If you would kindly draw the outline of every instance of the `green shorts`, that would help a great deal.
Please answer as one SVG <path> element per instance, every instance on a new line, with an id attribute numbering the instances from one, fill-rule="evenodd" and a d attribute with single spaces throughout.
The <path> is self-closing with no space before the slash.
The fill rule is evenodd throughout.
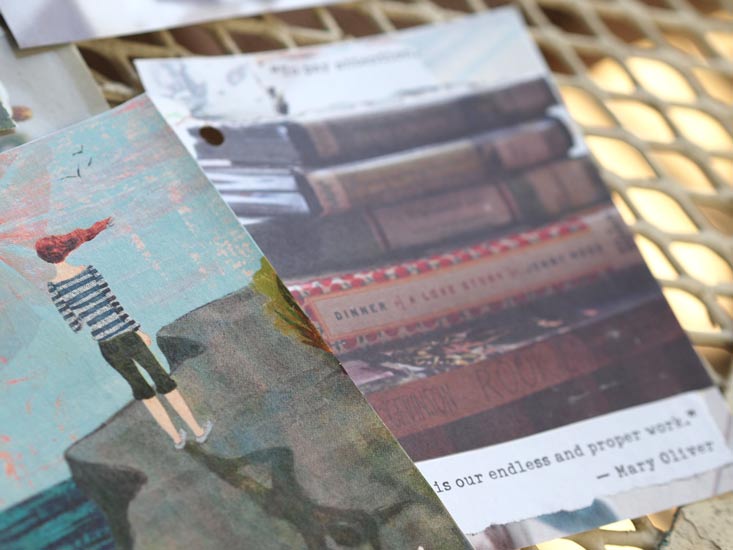
<path id="1" fill-rule="evenodd" d="M 98 341 L 101 353 L 105 359 L 115 370 L 121 374 L 131 387 L 135 400 L 149 399 L 155 396 L 156 391 L 161 394 L 166 394 L 176 389 L 177 384 L 164 369 L 137 332 L 125 332 L 107 340 Z M 138 369 L 136 363 L 144 368 L 150 375 L 155 385 L 155 390 L 150 386 Z"/>

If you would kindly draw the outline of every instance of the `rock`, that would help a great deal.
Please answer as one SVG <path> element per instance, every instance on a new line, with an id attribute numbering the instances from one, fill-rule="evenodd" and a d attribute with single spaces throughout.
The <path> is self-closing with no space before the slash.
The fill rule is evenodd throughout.
<path id="1" fill-rule="evenodd" d="M 733 549 L 733 492 L 704 501 L 683 507 L 678 512 L 671 530 L 665 537 L 659 548 L 665 550 L 728 550 Z"/>
<path id="2" fill-rule="evenodd" d="M 75 482 L 106 514 L 118 548 L 262 549 L 319 548 L 462 548 L 468 545 L 429 487 L 331 355 L 275 328 L 272 298 L 248 288 L 194 310 L 161 329 L 156 336 L 181 390 L 199 419 L 215 420 L 213 435 L 204 446 L 189 442 L 184 451 L 177 451 L 140 402 L 132 402 L 95 431 L 69 448 L 66 455 Z M 177 425 L 184 426 L 179 418 L 172 416 Z"/>

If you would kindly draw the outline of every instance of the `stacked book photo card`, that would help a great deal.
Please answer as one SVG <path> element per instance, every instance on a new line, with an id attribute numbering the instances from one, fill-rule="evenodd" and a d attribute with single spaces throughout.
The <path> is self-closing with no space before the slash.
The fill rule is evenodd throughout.
<path id="1" fill-rule="evenodd" d="M 470 548 L 469 544 L 433 490 L 350 379 L 266 259 L 146 96 L 141 96 L 113 110 L 0 154 L 0 549 L 203 549 Z"/>
<path id="2" fill-rule="evenodd" d="M 107 103 L 75 46 L 64 46 L 40 49 L 18 53 L 10 38 L 0 26 L 0 105 L 5 108 L 15 123 L 14 131 L 0 136 L 0 151 L 3 151 L 85 119 L 108 109 Z M 0 126 L 2 126 L 2 117 L 0 113 Z"/>
<path id="3" fill-rule="evenodd" d="M 729 411 L 646 267 L 550 77 L 517 12 L 507 8 L 436 25 L 333 45 L 251 55 L 137 61 L 137 66 L 150 97 L 282 277 L 292 295 L 476 548 L 515 548 L 697 500 L 732 488 Z"/>

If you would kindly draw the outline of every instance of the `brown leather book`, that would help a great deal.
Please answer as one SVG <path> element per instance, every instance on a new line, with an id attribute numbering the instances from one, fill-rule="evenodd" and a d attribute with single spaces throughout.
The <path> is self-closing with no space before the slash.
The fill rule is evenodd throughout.
<path id="1" fill-rule="evenodd" d="M 254 124 L 220 123 L 189 129 L 198 160 L 226 159 L 233 164 L 242 167 L 289 168 L 294 165 L 316 167 L 374 157 L 426 145 L 460 138 L 464 136 L 518 123 L 543 116 L 550 106 L 557 104 L 557 99 L 545 79 L 536 79 L 499 89 L 481 89 L 476 91 L 439 94 L 429 98 L 408 100 L 401 105 L 383 106 L 358 112 L 350 111 L 341 115 L 331 114 L 308 120 L 273 122 Z"/>
<path id="2" fill-rule="evenodd" d="M 555 160 L 525 172 L 503 178 L 494 184 L 485 183 L 401 201 L 392 205 L 361 209 L 322 218 L 288 221 L 280 218 L 248 227 L 251 234 L 283 277 L 290 278 L 331 270 L 359 268 L 371 262 L 428 254 L 437 246 L 469 241 L 476 238 L 489 238 L 538 226 L 560 216 L 587 208 L 608 197 L 605 187 L 589 158 Z"/>
<path id="3" fill-rule="evenodd" d="M 392 204 L 396 201 L 441 191 L 496 181 L 509 172 L 528 168 L 534 165 L 564 156 L 572 145 L 572 138 L 564 124 L 555 118 L 545 118 L 512 127 L 465 137 L 460 139 L 348 164 L 329 167 L 303 174 L 303 182 L 313 192 L 323 215 L 330 215 L 362 206 Z"/>
<path id="4" fill-rule="evenodd" d="M 319 165 L 371 157 L 457 138 L 465 135 L 541 117 L 549 107 L 558 102 L 546 80 L 536 79 L 499 89 L 483 90 L 395 107 L 334 116 L 319 120 L 300 122 L 289 127 L 289 134 L 301 153 L 304 164 Z"/>
<path id="5" fill-rule="evenodd" d="M 658 350 L 683 336 L 675 320 L 661 296 L 653 296 L 644 301 L 622 310 L 594 316 L 569 326 L 564 324 L 559 331 L 549 331 L 541 337 L 505 346 L 497 345 L 493 354 L 473 364 L 422 379 L 408 382 L 385 390 L 367 394 L 368 400 L 395 436 L 400 438 L 476 415 L 610 366 L 632 361 L 651 350 Z M 643 339 L 635 338 L 635 334 L 645 334 Z"/>
<path id="6" fill-rule="evenodd" d="M 630 349 L 617 354 L 607 365 L 504 404 L 451 422 L 398 438 L 402 446 L 414 461 L 426 460 L 458 452 L 467 451 L 524 437 L 630 407 L 673 396 L 683 392 L 710 387 L 710 380 L 703 368 L 690 369 L 690 365 L 699 360 L 682 331 L 678 331 L 654 347 L 638 347 L 646 338 L 625 337 L 621 342 Z"/>

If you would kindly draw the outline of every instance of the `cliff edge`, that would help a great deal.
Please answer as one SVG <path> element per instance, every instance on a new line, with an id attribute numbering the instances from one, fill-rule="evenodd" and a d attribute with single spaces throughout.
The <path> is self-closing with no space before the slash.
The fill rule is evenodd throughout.
<path id="1" fill-rule="evenodd" d="M 96 430 L 70 447 L 66 455 L 75 483 L 105 512 L 118 548 L 176 548 L 184 541 L 188 549 L 253 548 L 259 549 L 322 548 L 442 548 L 465 547 L 464 539 L 431 490 L 349 380 L 334 357 L 277 329 L 270 298 L 249 287 L 196 309 L 161 329 L 156 336 L 181 390 L 199 419 L 212 418 L 216 424 L 210 440 L 202 446 L 190 441 L 184 451 L 177 451 L 139 402 L 132 402 Z M 175 423 L 182 427 L 183 423 L 171 413 Z"/>

